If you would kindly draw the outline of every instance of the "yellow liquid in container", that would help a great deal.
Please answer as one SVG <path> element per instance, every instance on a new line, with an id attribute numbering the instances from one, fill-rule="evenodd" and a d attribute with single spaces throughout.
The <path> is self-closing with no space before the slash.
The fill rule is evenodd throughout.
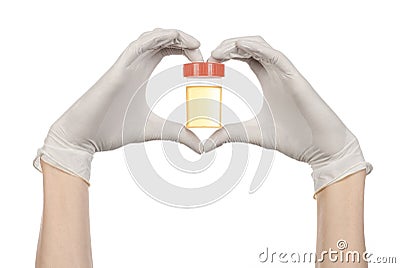
<path id="1" fill-rule="evenodd" d="M 222 99 L 222 87 L 214 85 L 200 86 L 193 85 L 195 86 L 186 86 L 186 103 L 187 119 L 186 128 L 221 128 L 221 111 L 222 107 L 221 103 Z"/>

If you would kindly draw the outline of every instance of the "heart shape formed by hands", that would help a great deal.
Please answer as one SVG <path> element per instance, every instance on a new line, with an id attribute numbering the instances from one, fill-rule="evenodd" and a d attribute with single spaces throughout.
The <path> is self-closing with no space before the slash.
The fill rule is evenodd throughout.
<path id="1" fill-rule="evenodd" d="M 260 36 L 234 38 L 223 41 L 212 53 L 208 61 L 223 62 L 233 59 L 246 62 L 257 77 L 260 82 L 264 96 L 264 105 L 258 115 L 249 121 L 228 125 L 218 130 L 203 144 L 195 134 L 181 124 L 164 119 L 151 112 L 146 102 L 146 85 L 150 76 L 163 57 L 170 55 L 184 55 L 191 61 L 203 61 L 198 40 L 182 31 L 169 29 L 156 29 L 145 33 L 129 45 L 110 69 L 76 102 L 52 125 L 42 148 L 39 149 L 34 165 L 40 170 L 40 158 L 58 168 L 89 181 L 91 160 L 95 152 L 112 150 L 127 144 L 159 139 L 176 141 L 184 144 L 198 153 L 208 152 L 227 142 L 243 142 L 255 144 L 265 148 L 277 150 L 297 160 L 310 164 L 313 169 L 314 186 L 316 192 L 354 172 L 364 169 L 369 173 L 372 168 L 364 159 L 357 139 L 321 98 L 293 65 L 281 52 L 274 49 Z M 132 112 L 137 115 L 128 122 L 123 122 L 127 105 L 133 108 Z M 122 140 L 121 135 L 124 123 L 131 127 Z M 132 94 L 135 94 L 134 103 L 130 103 Z M 272 112 L 273 118 L 268 115 Z"/>

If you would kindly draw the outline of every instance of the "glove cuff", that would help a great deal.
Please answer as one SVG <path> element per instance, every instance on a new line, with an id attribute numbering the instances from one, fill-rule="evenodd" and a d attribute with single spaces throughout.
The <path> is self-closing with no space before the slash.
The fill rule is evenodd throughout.
<path id="1" fill-rule="evenodd" d="M 37 151 L 37 155 L 33 162 L 34 167 L 41 172 L 42 172 L 40 161 L 41 160 L 71 175 L 79 177 L 83 179 L 86 183 L 90 185 L 89 182 L 91 166 L 91 162 L 93 158 L 93 153 L 88 152 L 70 143 L 63 140 L 55 135 L 50 131 L 47 137 L 46 137 L 44 145 Z"/>
<path id="2" fill-rule="evenodd" d="M 326 163 L 317 165 L 318 166 L 312 166 L 313 170 L 312 175 L 314 182 L 314 191 L 315 189 L 314 197 L 315 199 L 316 194 L 322 190 L 326 187 L 338 181 L 339 181 L 352 174 L 365 169 L 367 175 L 371 172 L 373 168 L 371 164 L 365 161 L 360 147 L 358 143 L 357 139 L 353 138 L 355 139 L 350 143 L 338 154 L 341 157 L 336 157 L 334 160 L 330 159 Z"/>

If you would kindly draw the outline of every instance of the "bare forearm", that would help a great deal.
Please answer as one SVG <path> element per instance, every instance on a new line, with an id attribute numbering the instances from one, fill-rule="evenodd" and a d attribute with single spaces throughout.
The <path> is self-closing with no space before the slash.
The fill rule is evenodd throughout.
<path id="1" fill-rule="evenodd" d="M 337 255 L 338 259 L 336 262 L 331 261 L 327 253 L 324 257 L 325 261 L 316 265 L 317 268 L 323 268 L 327 267 L 332 268 L 338 267 L 366 268 L 368 265 L 363 260 L 362 256 L 365 251 L 364 226 L 364 197 L 365 171 L 361 171 L 351 175 L 344 179 L 327 187 L 317 195 L 318 210 L 317 256 L 320 258 L 323 252 L 327 252 L 331 249 L 339 253 L 332 256 L 335 261 Z M 356 256 L 350 253 L 358 252 L 360 259 L 359 263 Z M 341 262 L 341 256 L 345 258 Z M 355 257 L 355 262 L 352 261 Z"/>
<path id="2" fill-rule="evenodd" d="M 44 193 L 44 203 L 42 221 L 37 251 L 36 268 L 43 268 L 56 267 L 60 268 L 67 267 L 71 268 L 78 267 L 92 267 L 92 263 L 90 237 L 89 214 L 88 186 L 82 179 L 75 177 L 53 167 L 45 162 L 41 162 L 43 171 Z"/>

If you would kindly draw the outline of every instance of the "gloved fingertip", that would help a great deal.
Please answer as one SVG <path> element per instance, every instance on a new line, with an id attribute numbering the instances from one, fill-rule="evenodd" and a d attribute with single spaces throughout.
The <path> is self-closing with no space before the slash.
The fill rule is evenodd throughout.
<path id="1" fill-rule="evenodd" d="M 201 155 L 204 151 L 203 152 L 203 147 L 201 143 L 197 144 L 184 144 L 187 146 L 193 151 L 196 152 L 196 153 Z"/>
<path id="2" fill-rule="evenodd" d="M 195 152 L 199 154 L 202 154 L 203 152 L 203 147 L 202 143 L 198 137 L 190 130 L 186 128 L 183 128 L 179 136 L 179 142 L 184 144 L 187 146 Z"/>
<path id="3" fill-rule="evenodd" d="M 207 62 L 220 62 L 220 61 L 211 56 L 207 59 Z"/>
<path id="4" fill-rule="evenodd" d="M 210 60 L 215 62 L 215 61 L 219 62 L 224 58 L 224 54 L 222 50 L 217 48 L 218 49 L 213 50 L 211 53 Z"/>
<path id="5" fill-rule="evenodd" d="M 199 154 L 203 154 L 204 152 L 204 144 L 200 142 L 199 145 Z"/>
<path id="6" fill-rule="evenodd" d="M 210 138 L 206 140 L 203 145 L 203 152 L 206 153 L 213 150 L 217 148 L 217 146 L 216 142 L 212 139 L 210 139 Z"/>
<path id="7" fill-rule="evenodd" d="M 185 54 L 190 61 L 195 62 L 203 62 L 203 57 L 200 50 L 199 49 L 195 49 L 193 50 L 185 50 Z"/>
<path id="8" fill-rule="evenodd" d="M 197 142 L 192 143 L 190 147 L 193 151 L 199 154 L 202 154 L 204 152 L 204 148 L 202 143 L 199 140 L 198 144 Z"/>

